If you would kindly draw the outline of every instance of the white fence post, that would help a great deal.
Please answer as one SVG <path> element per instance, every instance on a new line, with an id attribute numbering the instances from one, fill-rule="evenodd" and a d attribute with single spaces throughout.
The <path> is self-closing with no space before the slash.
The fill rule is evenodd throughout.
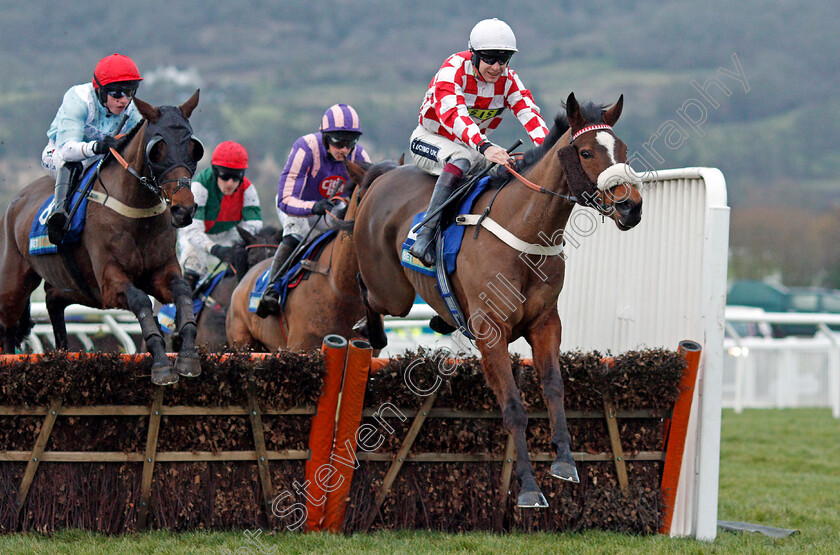
<path id="1" fill-rule="evenodd" d="M 840 342 L 835 335 L 825 323 L 819 323 L 819 330 L 828 338 L 832 346 L 829 356 L 828 381 L 829 389 L 829 394 L 832 410 L 832 414 L 834 418 L 840 418 Z"/>

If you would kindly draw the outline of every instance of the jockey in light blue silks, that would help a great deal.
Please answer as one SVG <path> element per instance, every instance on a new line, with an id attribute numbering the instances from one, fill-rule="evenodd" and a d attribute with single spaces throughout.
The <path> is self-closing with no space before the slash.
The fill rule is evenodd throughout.
<path id="1" fill-rule="evenodd" d="M 143 119 L 132 102 L 139 83 L 142 79 L 135 63 L 127 56 L 113 54 L 100 60 L 95 68 L 92 82 L 73 86 L 67 91 L 47 133 L 49 141 L 42 153 L 42 165 L 56 181 L 55 190 L 55 201 L 47 222 L 49 240 L 57 246 L 63 237 L 68 218 L 67 201 L 75 171 L 93 157 L 105 153 L 118 142 L 114 137 L 118 132 L 130 129 Z"/>
<path id="2" fill-rule="evenodd" d="M 347 198 L 349 178 L 343 160 L 370 162 L 370 158 L 362 146 L 356 144 L 362 134 L 359 117 L 355 109 L 346 104 L 335 104 L 324 112 L 318 132 L 300 137 L 294 144 L 279 181 L 277 200 L 278 216 L 283 226 L 284 237 L 275 254 L 270 271 L 270 282 L 260 300 L 256 314 L 262 318 L 279 312 L 279 294 L 275 286 L 281 277 L 278 272 L 298 244 L 309 235 L 313 227 L 319 234 L 327 229 L 322 216 L 334 206 L 330 199 L 336 197 Z"/>

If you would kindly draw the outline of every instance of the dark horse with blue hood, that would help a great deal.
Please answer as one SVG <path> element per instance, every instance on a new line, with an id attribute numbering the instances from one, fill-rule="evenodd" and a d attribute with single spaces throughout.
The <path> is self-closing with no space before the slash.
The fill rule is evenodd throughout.
<path id="1" fill-rule="evenodd" d="M 59 348 L 67 348 L 64 307 L 79 304 L 99 308 L 116 308 L 131 310 L 138 318 L 146 345 L 152 356 L 151 379 L 157 385 L 174 384 L 180 376 L 196 376 L 201 372 L 195 345 L 195 323 L 189 289 L 182 277 L 176 254 L 176 229 L 190 223 L 197 208 L 189 186 L 204 147 L 193 134 L 188 120 L 198 103 L 199 94 L 197 90 L 182 106 L 153 106 L 135 97 L 134 102 L 144 119 L 97 166 L 91 180 L 81 187 L 82 199 L 87 202 L 85 224 L 76 242 L 67 237 L 50 253 L 49 245 L 30 235 L 34 222 L 44 220 L 49 211 L 48 199 L 53 190 L 53 180 L 46 176 L 25 187 L 11 202 L 0 220 L 0 337 L 3 353 L 14 353 L 31 330 L 30 297 L 42 280 L 47 281 L 47 304 Z M 177 309 L 177 326 L 185 341 L 173 365 L 164 350 L 164 341 L 154 316 L 150 294 L 163 303 L 175 302 Z M 44 254 L 32 254 L 39 246 Z"/>

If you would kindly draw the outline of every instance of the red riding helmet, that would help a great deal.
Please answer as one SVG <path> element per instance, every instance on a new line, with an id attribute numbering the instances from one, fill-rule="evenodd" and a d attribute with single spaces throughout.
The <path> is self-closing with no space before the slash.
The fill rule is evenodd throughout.
<path id="1" fill-rule="evenodd" d="M 212 156 L 211 165 L 234 169 L 248 169 L 248 157 L 246 149 L 241 145 L 233 141 L 226 141 L 219 144 L 214 150 Z"/>
<path id="2" fill-rule="evenodd" d="M 115 53 L 100 60 L 97 64 L 94 73 L 94 77 L 92 82 L 95 89 L 102 87 L 111 83 L 127 81 L 135 81 L 140 82 L 142 78 L 136 65 L 129 57 Z"/>

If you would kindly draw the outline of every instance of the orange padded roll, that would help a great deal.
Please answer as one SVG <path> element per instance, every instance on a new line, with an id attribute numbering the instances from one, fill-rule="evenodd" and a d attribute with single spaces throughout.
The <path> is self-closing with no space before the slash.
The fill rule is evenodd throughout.
<path id="1" fill-rule="evenodd" d="M 356 453 L 357 441 L 356 434 L 361 422 L 364 400 L 371 363 L 371 348 L 368 342 L 363 340 L 352 340 L 348 349 L 339 413 L 332 459 L 332 464 L 337 472 L 330 480 L 330 484 L 337 486 L 327 494 L 326 511 L 323 528 L 335 532 L 340 531 L 344 522 L 353 474 L 357 464 Z"/>
<path id="2" fill-rule="evenodd" d="M 661 488 L 662 493 L 663 511 L 662 525 L 659 532 L 663 534 L 669 534 L 674 511 L 674 507 L 684 451 L 691 408 L 702 349 L 701 345 L 693 341 L 684 340 L 680 342 L 678 352 L 685 358 L 687 363 L 679 387 L 680 391 L 672 412 L 672 419 L 665 421 L 666 433 L 665 458 Z"/>
<path id="3" fill-rule="evenodd" d="M 316 473 L 321 466 L 329 464 L 332 451 L 335 430 L 336 414 L 344 371 L 348 342 L 342 336 L 331 334 L 324 338 L 322 348 L 324 355 L 325 374 L 323 387 L 316 412 L 312 419 L 309 441 L 310 457 L 306 464 L 305 476 L 306 482 L 305 486 L 307 514 L 307 529 L 313 531 L 321 529 L 326 501 L 326 493 L 316 478 Z"/>

